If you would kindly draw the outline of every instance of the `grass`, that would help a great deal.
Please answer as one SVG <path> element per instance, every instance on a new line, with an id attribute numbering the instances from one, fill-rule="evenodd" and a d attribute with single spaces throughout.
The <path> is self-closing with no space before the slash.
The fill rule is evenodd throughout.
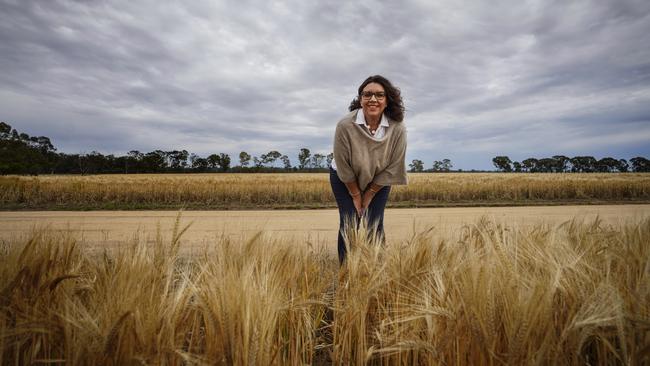
<path id="1" fill-rule="evenodd" d="M 0 176 L 0 209 L 11 210 L 87 210 L 190 209 L 277 209 L 300 208 L 331 208 L 335 206 L 327 174 L 196 174 L 141 175 L 53 176 L 26 177 L 22 176 Z M 389 207 L 421 207 L 514 205 L 650 203 L 650 175 L 641 173 L 546 174 L 541 173 L 418 173 L 409 175 L 410 185 L 393 187 Z"/>
<path id="2" fill-rule="evenodd" d="M 4 242 L 0 259 L 0 364 L 63 363 L 74 365 L 185 364 L 334 364 L 433 365 L 469 364 L 476 365 L 533 364 L 581 365 L 650 364 L 650 219 L 615 226 L 573 220 L 554 227 L 538 225 L 532 228 L 499 225 L 484 218 L 450 237 L 433 241 L 433 230 L 416 233 L 406 241 L 377 245 L 365 227 L 347 232 L 351 254 L 342 268 L 323 250 L 260 233 L 241 242 L 223 238 L 192 252 L 183 252 L 182 227 L 178 219 L 172 238 L 159 237 L 153 245 L 136 240 L 115 248 L 93 251 L 69 236 L 46 231 L 35 232 L 26 242 Z"/>

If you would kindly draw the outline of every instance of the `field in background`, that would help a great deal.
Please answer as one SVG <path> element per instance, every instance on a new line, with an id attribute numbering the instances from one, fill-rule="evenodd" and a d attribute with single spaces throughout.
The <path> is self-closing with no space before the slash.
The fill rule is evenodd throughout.
<path id="1" fill-rule="evenodd" d="M 569 365 L 650 364 L 650 219 L 612 226 L 596 221 L 583 223 L 572 220 L 556 227 L 501 225 L 483 218 L 446 238 L 433 240 L 430 232 L 415 233 L 408 241 L 376 246 L 363 230 L 349 233 L 352 250 L 348 262 L 340 271 L 334 259 L 320 250 L 261 233 L 242 241 L 220 239 L 193 256 L 179 256 L 181 228 L 177 225 L 170 240 L 161 236 L 153 246 L 135 241 L 99 254 L 53 232 L 38 232 L 27 242 L 4 242 L 0 249 L 0 364 L 29 364 L 33 362 L 63 362 L 74 365 L 117 364 L 322 364 L 451 365 L 542 364 Z"/>
<path id="2" fill-rule="evenodd" d="M 335 207 L 327 174 L 165 174 L 158 175 L 40 176 L 36 177 L 14 176 L 0 176 L 0 208 L 5 210 L 28 209 L 38 210 L 137 209 L 270 209 Z M 650 203 L 650 175 L 642 173 L 545 174 L 537 173 L 409 173 L 410 185 L 393 187 L 388 207 L 416 207 L 506 205 L 572 204 L 625 203 Z"/>

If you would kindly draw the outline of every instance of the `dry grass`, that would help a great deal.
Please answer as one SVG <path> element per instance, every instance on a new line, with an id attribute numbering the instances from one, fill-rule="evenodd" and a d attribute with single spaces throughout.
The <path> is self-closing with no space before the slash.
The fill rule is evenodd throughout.
<path id="1" fill-rule="evenodd" d="M 286 242 L 261 233 L 243 242 L 231 242 L 225 238 L 190 256 L 178 256 L 182 231 L 178 224 L 172 239 L 159 238 L 153 246 L 137 242 L 102 253 L 91 253 L 71 239 L 48 232 L 38 232 L 26 243 L 4 243 L 0 260 L 0 364 L 64 363 L 76 365 L 177 364 L 320 364 L 452 365 L 550 364 L 571 365 L 650 364 L 650 219 L 610 228 L 598 222 L 583 223 L 575 220 L 556 227 L 538 226 L 532 229 L 500 226 L 485 219 L 467 227 L 456 237 L 434 242 L 428 232 L 419 233 L 403 243 L 371 244 L 364 230 L 349 232 L 351 247 L 349 259 L 339 271 L 336 260 L 301 243 Z"/>
<path id="2" fill-rule="evenodd" d="M 469 364 L 474 365 L 512 364 L 567 365 L 650 364 L 650 220 L 620 228 L 605 227 L 598 221 L 591 223 L 567 222 L 555 229 L 540 226 L 525 232 L 509 227 L 502 227 L 484 219 L 464 229 L 458 240 L 432 243 L 424 232 L 415 236 L 409 242 L 384 248 L 360 244 L 345 267 L 335 306 L 334 337 L 335 359 L 343 362 L 400 365 L 424 364 L 429 365 Z"/>
<path id="3" fill-rule="evenodd" d="M 227 209 L 335 207 L 327 174 L 204 174 L 144 175 L 51 176 L 28 177 L 20 176 L 0 176 L 0 207 L 7 209 L 109 209 L 172 208 Z M 389 205 L 403 207 L 465 205 L 521 204 L 523 205 L 557 203 L 650 202 L 650 175 L 642 173 L 573 174 L 513 173 L 419 173 L 410 175 L 409 186 L 396 186 L 392 191 Z"/>

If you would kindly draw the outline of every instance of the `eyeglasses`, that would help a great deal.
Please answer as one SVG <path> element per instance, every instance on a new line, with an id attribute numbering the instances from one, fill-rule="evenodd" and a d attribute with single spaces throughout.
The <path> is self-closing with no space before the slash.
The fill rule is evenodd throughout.
<path id="1" fill-rule="evenodd" d="M 386 95 L 385 92 L 375 92 L 365 91 L 361 93 L 361 97 L 365 100 L 370 100 L 374 95 L 377 101 L 382 100 L 384 99 Z"/>

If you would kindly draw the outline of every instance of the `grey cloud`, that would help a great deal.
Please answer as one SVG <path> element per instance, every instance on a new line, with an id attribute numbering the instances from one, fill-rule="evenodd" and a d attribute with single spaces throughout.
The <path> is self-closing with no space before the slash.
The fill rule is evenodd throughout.
<path id="1" fill-rule="evenodd" d="M 383 73 L 402 89 L 406 105 L 410 139 L 408 157 L 429 160 L 456 156 L 458 168 L 490 168 L 492 153 L 570 154 L 573 138 L 579 151 L 593 155 L 619 153 L 623 156 L 646 154 L 648 150 L 632 136 L 619 133 L 622 128 L 644 131 L 650 120 L 650 43 L 650 4 L 645 1 L 514 2 L 409 1 L 400 3 L 324 2 L 195 1 L 183 3 L 136 2 L 0 1 L 0 87 L 2 118 L 17 128 L 52 137 L 61 150 L 119 151 L 183 148 L 203 155 L 220 150 L 236 155 L 241 149 L 257 154 L 273 149 L 294 156 L 303 145 L 320 152 L 330 149 L 334 125 L 345 112 L 360 82 L 370 74 Z M 566 138 L 556 138 L 551 131 L 565 131 Z M 548 140 L 538 144 L 540 136 Z"/>

